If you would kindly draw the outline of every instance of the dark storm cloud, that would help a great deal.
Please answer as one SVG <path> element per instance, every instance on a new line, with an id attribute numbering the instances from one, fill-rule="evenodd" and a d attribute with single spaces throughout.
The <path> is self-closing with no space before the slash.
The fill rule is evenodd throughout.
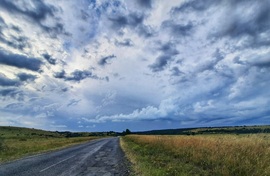
<path id="1" fill-rule="evenodd" d="M 53 26 L 47 26 L 41 23 L 49 16 L 52 17 L 57 21 L 57 18 L 55 17 L 55 13 L 57 10 L 54 6 L 46 4 L 41 0 L 39 0 L 31 1 L 32 5 L 27 4 L 26 0 L 20 7 L 19 3 L 14 2 L 16 1 L 3 0 L 1 1 L 0 2 L 0 8 L 12 14 L 21 15 L 22 15 L 33 21 L 34 23 L 38 24 L 41 28 L 47 32 L 53 37 L 60 33 L 65 33 L 64 30 L 63 26 L 64 25 L 59 22 L 58 22 Z M 28 8 L 31 7 L 33 8 Z"/>
<path id="2" fill-rule="evenodd" d="M 222 53 L 218 47 L 214 53 L 213 53 L 212 57 L 215 58 L 216 63 L 222 60 L 223 58 L 224 60 L 225 54 L 223 52 Z"/>
<path id="3" fill-rule="evenodd" d="M 146 38 L 151 37 L 157 33 L 151 26 L 142 24 L 138 27 L 137 31 L 139 35 L 144 37 Z"/>
<path id="4" fill-rule="evenodd" d="M 171 59 L 171 56 L 169 55 L 162 55 L 157 58 L 156 59 L 155 63 L 149 66 L 152 71 L 154 72 L 158 72 L 164 70 L 168 63 Z"/>
<path id="5" fill-rule="evenodd" d="M 214 6 L 220 9 L 224 9 L 225 14 L 218 20 L 222 22 L 217 26 L 219 30 L 217 30 L 208 36 L 216 38 L 226 37 L 230 37 L 238 41 L 242 41 L 240 46 L 234 46 L 235 49 L 242 49 L 247 47 L 258 48 L 256 47 L 269 46 L 270 44 L 270 10 L 270 2 L 267 0 L 256 1 L 250 0 L 230 0 L 226 1 L 218 0 L 194 0 L 190 1 L 186 1 L 178 7 L 171 8 L 171 12 L 172 18 L 180 13 L 185 14 L 189 14 L 200 13 L 205 11 Z M 187 35 L 192 27 L 195 27 L 191 24 L 185 25 L 178 25 L 171 22 L 167 22 L 163 24 L 170 28 L 175 33 L 173 34 Z"/>
<path id="6" fill-rule="evenodd" d="M 173 55 L 171 56 L 176 55 L 180 53 L 176 50 L 175 46 L 176 48 L 176 45 L 175 44 L 171 42 L 167 42 L 167 43 L 161 45 L 158 49 L 164 53 L 164 54 L 169 55 Z"/>
<path id="7" fill-rule="evenodd" d="M 68 108 L 70 106 L 76 106 L 81 100 L 82 99 L 76 100 L 77 99 L 74 99 L 70 100 L 71 101 L 67 104 Z"/>
<path id="8" fill-rule="evenodd" d="M 264 31 L 269 31 L 270 23 L 270 12 L 269 10 L 270 6 L 270 2 L 266 0 L 256 1 L 247 0 L 245 1 L 230 1 L 230 7 L 232 10 L 237 8 L 241 8 L 244 10 L 245 7 L 249 7 L 252 11 L 252 15 L 248 16 L 249 14 L 238 12 L 234 13 L 234 15 L 228 15 L 231 19 L 229 25 L 225 26 L 224 30 L 222 34 L 224 35 L 228 35 L 232 37 L 237 37 L 243 35 L 248 35 L 255 36 L 259 33 L 266 32 Z"/>
<path id="9" fill-rule="evenodd" d="M 4 43 L 9 46 L 16 49 L 22 50 L 27 47 L 28 47 L 32 46 L 28 43 L 28 38 L 26 37 L 18 36 L 20 37 L 10 36 L 10 38 L 5 37 L 2 35 L 0 35 L 0 40 L 3 44 Z"/>
<path id="10" fill-rule="evenodd" d="M 66 80 L 73 81 L 80 81 L 87 78 L 92 78 L 97 79 L 97 76 L 93 75 L 92 72 L 86 70 L 80 71 L 82 70 L 76 70 L 70 74 L 72 75 L 68 77 L 66 77 Z"/>
<path id="11" fill-rule="evenodd" d="M 53 65 L 57 64 L 56 63 L 56 59 L 52 58 L 52 56 L 46 53 L 41 56 L 45 57 L 43 58 L 47 60 L 47 62 Z"/>
<path id="12" fill-rule="evenodd" d="M 111 26 L 115 31 L 119 31 L 121 29 L 126 27 L 132 29 L 130 30 L 134 30 L 138 35 L 146 38 L 151 37 L 157 32 L 149 25 L 144 24 L 144 19 L 148 16 L 144 13 L 135 12 L 131 12 L 127 14 L 122 14 L 110 15 L 108 18 L 110 22 L 111 20 Z"/>
<path id="13" fill-rule="evenodd" d="M 249 56 L 246 56 L 247 59 L 243 60 L 241 59 L 244 59 L 239 56 L 236 56 L 233 61 L 234 61 L 234 63 L 242 65 L 248 67 L 246 68 L 254 66 L 257 67 L 265 68 L 270 67 L 270 53 L 265 53 L 267 54 L 257 54 Z"/>
<path id="14" fill-rule="evenodd" d="M 141 24 L 142 24 L 143 20 L 144 20 L 144 16 L 143 14 L 135 13 L 131 13 L 127 15 L 121 14 L 116 14 L 118 15 L 108 17 L 108 19 L 112 22 L 112 26 L 116 29 L 122 29 L 120 28 L 128 26 L 132 27 L 136 27 Z"/>
<path id="15" fill-rule="evenodd" d="M 57 78 L 61 79 L 65 79 L 66 75 L 65 71 L 63 70 L 60 72 L 58 72 L 54 73 L 54 77 Z"/>
<path id="16" fill-rule="evenodd" d="M 181 72 L 178 67 L 173 67 L 171 70 L 172 76 L 179 76 L 185 74 L 184 72 L 183 74 L 182 70 Z"/>
<path id="17" fill-rule="evenodd" d="M 187 24 L 178 24 L 171 20 L 167 20 L 162 23 L 162 28 L 164 29 L 168 29 L 173 35 L 178 36 L 187 36 L 191 35 L 194 28 L 194 25 L 190 22 Z"/>
<path id="18" fill-rule="evenodd" d="M 64 70 L 60 72 L 56 72 L 54 75 L 55 78 L 63 79 L 67 81 L 72 81 L 79 82 L 84 79 L 88 78 L 97 79 L 102 79 L 100 78 L 95 75 L 90 71 L 85 70 L 81 71 L 82 70 L 76 70 L 69 75 L 68 76 Z"/>
<path id="19" fill-rule="evenodd" d="M 30 74 L 22 73 L 18 73 L 17 76 L 19 78 L 15 79 L 10 79 L 8 78 L 4 75 L 0 75 L 0 86 L 5 86 L 3 87 L 10 86 L 18 86 L 22 85 L 23 82 L 28 81 L 34 81 L 37 77 L 37 76 Z"/>
<path id="20" fill-rule="evenodd" d="M 3 18 L 0 16 L 0 33 L 2 36 L 2 32 L 3 28 L 6 28 L 7 26 Z"/>
<path id="21" fill-rule="evenodd" d="M 131 39 L 124 39 L 123 41 L 119 41 L 117 40 L 114 42 L 116 46 L 120 46 L 129 47 L 134 45 Z"/>
<path id="22" fill-rule="evenodd" d="M 68 88 L 66 87 L 64 88 L 62 88 L 61 91 L 63 92 L 67 92 L 68 90 Z"/>
<path id="23" fill-rule="evenodd" d="M 104 66 L 107 64 L 109 64 L 109 60 L 114 59 L 112 58 L 116 58 L 116 56 L 114 55 L 111 55 L 104 57 L 100 59 L 98 63 L 99 65 Z"/>
<path id="24" fill-rule="evenodd" d="M 219 28 L 215 33 L 210 35 L 211 37 L 218 38 L 225 37 L 229 37 L 238 41 L 242 41 L 240 46 L 235 46 L 236 49 L 241 49 L 249 47 L 256 48 L 270 45 L 270 12 L 269 10 L 270 6 L 270 2 L 266 0 L 256 1 L 248 0 L 242 1 L 244 0 L 236 1 L 232 0 L 227 2 L 228 7 L 226 10 L 226 15 L 219 21 L 225 21 L 219 27 Z"/>
<path id="25" fill-rule="evenodd" d="M 21 82 L 15 79 L 9 79 L 3 75 L 0 75 L 0 86 L 5 86 L 3 87 L 10 86 L 17 86 L 21 84 Z"/>
<path id="26" fill-rule="evenodd" d="M 198 68 L 197 72 L 202 72 L 208 70 L 214 70 L 216 65 L 219 64 L 217 63 L 224 59 L 225 56 L 224 53 L 221 52 L 220 49 L 216 49 L 216 50 L 212 55 L 210 60 L 208 62 L 207 60 Z"/>
<path id="27" fill-rule="evenodd" d="M 4 89 L 0 90 L 0 95 L 3 97 L 11 95 L 16 94 L 17 90 L 18 89 L 12 88 L 7 88 L 9 89 Z"/>
<path id="28" fill-rule="evenodd" d="M 22 68 L 34 71 L 39 71 L 43 63 L 40 60 L 36 58 L 31 58 L 23 55 L 8 53 L 4 52 L 0 50 L 0 64 L 12 66 L 19 68 Z"/>
<path id="29" fill-rule="evenodd" d="M 254 63 L 253 62 L 254 66 L 261 67 L 269 67 L 270 69 L 270 60 L 266 61 L 263 61 Z M 268 57 L 268 59 L 269 59 L 269 58 Z"/>
<path id="30" fill-rule="evenodd" d="M 68 36 L 72 35 L 71 34 L 65 31 L 64 26 L 62 23 L 58 22 L 53 26 L 52 27 L 50 26 L 51 27 L 45 26 L 43 24 L 43 29 L 48 33 L 49 33 L 51 37 L 56 38 L 58 34 L 63 34 Z"/>
<path id="31" fill-rule="evenodd" d="M 11 25 L 11 29 L 17 32 L 17 33 L 21 33 L 22 31 L 20 27 L 13 25 Z"/>
<path id="32" fill-rule="evenodd" d="M 23 101 L 25 96 L 23 92 L 15 88 L 7 88 L 3 89 L 0 89 L 0 99 L 4 100 L 2 101 L 9 100 L 11 98 L 19 101 Z"/>
<path id="33" fill-rule="evenodd" d="M 13 48 L 22 50 L 26 47 L 30 47 L 31 46 L 29 42 L 27 37 L 22 36 L 21 31 L 22 30 L 18 27 L 13 25 L 7 25 L 4 20 L 4 19 L 0 17 L 0 42 L 4 43 L 9 46 Z M 16 31 L 14 32 L 20 35 L 18 37 L 13 35 L 11 35 L 7 36 L 3 34 L 3 32 L 4 30 L 9 31 Z"/>
<path id="34" fill-rule="evenodd" d="M 82 20 L 87 21 L 90 16 L 86 11 L 82 10 L 80 12 L 81 19 L 84 19 Z"/>
<path id="35" fill-rule="evenodd" d="M 2 30 L 4 29 L 13 30 L 17 32 L 17 33 L 21 33 L 22 32 L 21 28 L 17 27 L 19 26 L 11 25 L 7 25 L 4 19 L 0 16 L 0 32 L 2 36 Z"/>
<path id="36" fill-rule="evenodd" d="M 30 1 L 33 3 L 34 7 L 35 8 L 30 9 L 28 8 L 26 9 L 22 7 L 20 7 L 13 1 L 6 0 L 2 0 L 0 3 L 0 7 L 12 13 L 15 13 L 27 16 L 37 22 L 39 22 L 45 19 L 47 15 L 53 16 L 54 10 L 56 9 L 52 6 L 49 6 L 45 4 L 42 0 L 40 0 Z M 25 3 L 24 5 L 26 5 Z"/>
<path id="37" fill-rule="evenodd" d="M 189 11 L 203 11 L 207 9 L 211 6 L 219 3 L 220 2 L 222 1 L 220 0 L 194 0 L 190 1 L 187 1 L 179 6 L 180 7 L 176 7 L 172 8 L 171 13 L 180 13 L 178 12 L 183 13 Z"/>
<path id="38" fill-rule="evenodd" d="M 152 0 L 137 0 L 136 2 L 142 7 L 147 8 L 152 8 Z"/>
<path id="39" fill-rule="evenodd" d="M 110 17 L 109 16 L 109 20 L 113 22 L 113 27 L 117 28 L 121 28 L 127 25 L 128 24 L 128 20 L 127 17 L 123 16 L 122 16 L 118 15 L 120 16 Z"/>
<path id="40" fill-rule="evenodd" d="M 7 88 L 1 89 L 0 87 L 0 99 L 4 100 L 3 101 L 7 100 L 11 98 L 19 101 L 23 101 L 25 98 L 25 94 L 23 93 L 24 92 L 18 89 L 13 87 L 14 88 Z"/>
<path id="41" fill-rule="evenodd" d="M 250 56 L 246 62 L 251 65 L 254 66 L 259 67 L 263 67 L 267 68 L 268 66 L 270 69 L 270 53 L 265 53 L 267 54 L 260 55 L 256 55 Z"/>
<path id="42" fill-rule="evenodd" d="M 168 65 L 169 61 L 171 61 L 175 55 L 179 54 L 179 53 L 176 48 L 176 46 L 175 44 L 171 42 L 168 42 L 164 44 L 160 44 L 160 46 L 158 46 L 157 50 L 161 51 L 163 53 L 158 57 L 156 58 L 155 63 L 154 63 L 148 67 L 154 72 L 158 72 L 164 70 L 167 65 Z"/>
<path id="43" fill-rule="evenodd" d="M 36 76 L 31 74 L 23 73 L 18 73 L 17 76 L 18 77 L 20 81 L 33 81 L 38 77 Z"/>
<path id="44" fill-rule="evenodd" d="M 246 65 L 247 63 L 248 62 L 241 61 L 239 56 L 238 56 L 234 58 L 233 61 L 234 63 L 242 65 Z"/>

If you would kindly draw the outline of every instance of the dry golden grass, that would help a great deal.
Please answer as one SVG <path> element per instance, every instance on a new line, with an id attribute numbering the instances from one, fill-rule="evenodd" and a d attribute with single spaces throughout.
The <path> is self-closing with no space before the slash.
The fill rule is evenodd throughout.
<path id="1" fill-rule="evenodd" d="M 158 136 L 136 135 L 124 136 L 123 141 L 127 147 L 123 147 L 132 157 L 135 164 L 142 163 L 140 167 L 142 169 L 135 169 L 143 175 L 222 175 L 226 176 L 233 175 L 250 175 L 257 176 L 270 175 L 270 134 L 253 134 L 251 135 L 209 135 L 187 136 Z"/>

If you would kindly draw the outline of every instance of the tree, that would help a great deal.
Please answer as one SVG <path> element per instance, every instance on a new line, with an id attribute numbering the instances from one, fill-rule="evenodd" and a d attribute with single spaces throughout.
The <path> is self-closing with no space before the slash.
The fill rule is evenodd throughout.
<path id="1" fill-rule="evenodd" d="M 125 133 L 127 134 L 131 134 L 131 131 L 128 129 L 126 129 Z"/>
<path id="2" fill-rule="evenodd" d="M 121 133 L 124 135 L 132 134 L 130 133 L 132 132 L 128 129 L 127 129 Z"/>

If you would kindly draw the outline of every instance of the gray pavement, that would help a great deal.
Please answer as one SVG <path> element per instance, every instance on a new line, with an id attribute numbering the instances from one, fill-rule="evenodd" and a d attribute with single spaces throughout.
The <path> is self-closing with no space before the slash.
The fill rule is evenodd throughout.
<path id="1" fill-rule="evenodd" d="M 87 143 L 82 144 L 60 150 L 24 158 L 11 162 L 0 165 L 0 176 L 114 176 L 124 176 L 129 175 L 128 173 L 127 162 L 121 149 L 119 145 L 119 140 L 118 136 L 113 138 L 107 138 L 94 140 Z"/>

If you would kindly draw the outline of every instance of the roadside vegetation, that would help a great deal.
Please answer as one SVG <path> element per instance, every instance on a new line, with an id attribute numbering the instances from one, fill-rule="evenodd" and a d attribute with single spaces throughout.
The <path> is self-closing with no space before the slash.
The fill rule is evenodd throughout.
<path id="1" fill-rule="evenodd" d="M 52 150 L 58 149 L 69 146 L 85 142 L 102 137 L 114 135 L 114 132 L 108 132 L 92 133 L 84 132 L 80 133 L 66 132 L 54 132 L 34 129 L 15 127 L 0 127 L 0 163 L 20 158 L 26 156 Z"/>
<path id="2" fill-rule="evenodd" d="M 243 134 L 239 135 L 231 134 L 192 135 L 128 135 L 121 138 L 121 145 L 130 160 L 133 164 L 134 175 L 151 176 L 178 176 L 199 175 L 208 176 L 212 175 L 229 176 L 233 175 L 242 176 L 250 175 L 255 176 L 266 176 L 270 175 L 270 134 L 264 133 L 260 134 Z"/>

